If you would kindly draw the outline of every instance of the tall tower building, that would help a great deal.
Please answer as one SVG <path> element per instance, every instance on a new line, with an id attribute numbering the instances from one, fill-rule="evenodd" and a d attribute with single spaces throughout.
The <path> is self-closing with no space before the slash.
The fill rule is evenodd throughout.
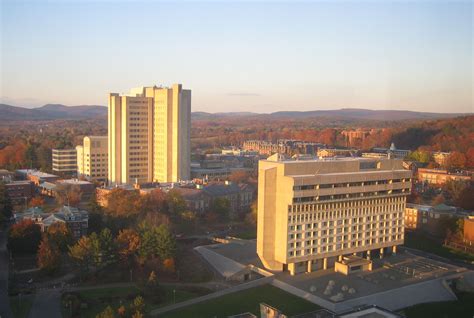
<path id="1" fill-rule="evenodd" d="M 257 252 L 264 266 L 271 270 L 282 271 L 287 270 L 292 274 L 312 271 L 335 266 L 336 270 L 346 272 L 361 270 L 365 265 L 370 270 L 372 265 L 370 259 L 375 255 L 382 256 L 386 253 L 396 252 L 396 247 L 404 242 L 404 216 L 406 197 L 410 193 L 411 183 L 411 171 L 404 170 L 401 160 L 354 158 L 337 158 L 313 160 L 288 160 L 277 154 L 259 162 L 257 238 Z"/>
<path id="2" fill-rule="evenodd" d="M 191 118 L 191 90 L 183 90 L 181 84 L 174 84 L 171 88 L 153 87 L 141 87 L 132 89 L 128 95 L 109 94 L 108 124 L 109 138 L 109 183 L 113 184 L 155 182 L 173 182 L 190 179 L 190 140 Z"/>

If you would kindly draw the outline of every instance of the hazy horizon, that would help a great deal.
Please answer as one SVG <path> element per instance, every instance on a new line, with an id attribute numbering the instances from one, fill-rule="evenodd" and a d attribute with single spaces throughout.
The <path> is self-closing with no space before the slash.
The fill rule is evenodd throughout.
<path id="1" fill-rule="evenodd" d="M 232 3 L 185 1 L 174 2 L 160 1 L 21 1 L 1 1 L 1 54 L 0 103 L 32 108 L 48 104 L 83 105 L 106 105 L 108 92 L 123 93 L 136 86 L 167 85 L 178 82 L 192 90 L 192 110 L 208 112 L 257 112 L 332 110 L 346 108 L 382 110 L 403 110 L 446 113 L 472 113 L 474 101 L 473 82 L 473 3 L 468 1 L 393 1 L 380 3 L 368 1 L 334 1 L 263 2 L 241 1 Z"/>

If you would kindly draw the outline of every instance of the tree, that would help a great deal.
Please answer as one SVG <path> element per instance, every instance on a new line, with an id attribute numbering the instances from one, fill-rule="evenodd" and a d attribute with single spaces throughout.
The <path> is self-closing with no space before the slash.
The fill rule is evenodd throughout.
<path id="1" fill-rule="evenodd" d="M 45 202 L 44 198 L 40 196 L 34 196 L 30 201 L 29 206 L 32 207 L 40 207 L 44 206 Z"/>
<path id="2" fill-rule="evenodd" d="M 140 210 L 140 196 L 139 192 L 135 190 L 131 191 L 119 188 L 115 188 L 107 196 L 107 200 L 108 204 L 105 210 L 107 214 L 116 217 L 128 217 L 133 216 L 139 214 Z"/>
<path id="3" fill-rule="evenodd" d="M 124 305 L 121 305 L 117 310 L 117 312 L 120 317 L 124 317 L 126 313 L 126 309 Z"/>
<path id="4" fill-rule="evenodd" d="M 120 258 L 130 266 L 132 266 L 137 257 L 140 246 L 140 237 L 137 232 L 131 229 L 125 229 L 120 231 L 116 238 L 116 242 Z"/>
<path id="5" fill-rule="evenodd" d="M 466 156 L 462 153 L 461 152 L 453 151 L 449 156 L 447 159 L 447 168 L 450 169 L 460 169 L 465 168 L 467 160 L 466 161 Z"/>
<path id="6" fill-rule="evenodd" d="M 115 316 L 114 312 L 111 306 L 109 305 L 100 313 L 96 315 L 96 318 L 114 318 Z"/>
<path id="7" fill-rule="evenodd" d="M 14 253 L 36 253 L 41 239 L 41 230 L 40 226 L 36 224 L 31 220 L 26 219 L 19 222 L 11 226 L 8 237 L 8 246 L 10 250 Z"/>
<path id="8" fill-rule="evenodd" d="M 11 201 L 9 196 L 7 192 L 5 184 L 2 182 L 0 182 L 0 222 L 5 220 L 9 220 L 11 218 L 13 209 Z"/>
<path id="9" fill-rule="evenodd" d="M 469 187 L 467 187 L 460 193 L 456 202 L 456 206 L 457 205 L 462 208 L 468 210 L 474 210 L 474 188 L 471 184 Z"/>
<path id="10" fill-rule="evenodd" d="M 37 256 L 37 264 L 40 269 L 46 273 L 50 274 L 57 270 L 60 266 L 61 257 L 60 252 L 56 245 L 51 242 L 48 237 L 44 236 L 39 246 Z"/>
<path id="11" fill-rule="evenodd" d="M 65 184 L 63 183 L 56 186 L 56 200 L 59 205 L 66 205 L 73 206 L 77 207 L 79 204 L 81 200 L 82 196 L 82 192 L 79 186 L 77 185 Z"/>
<path id="12" fill-rule="evenodd" d="M 431 156 L 430 152 L 426 151 L 419 150 L 411 152 L 408 156 L 408 159 L 416 161 L 423 163 L 427 163 L 431 160 Z"/>
<path id="13" fill-rule="evenodd" d="M 176 249 L 176 243 L 174 238 L 165 225 L 155 226 L 151 226 L 145 223 L 141 223 L 139 227 L 140 242 L 141 242 L 138 252 L 141 264 L 147 261 L 157 257 L 163 260 L 168 258 L 173 257 Z"/>
<path id="14" fill-rule="evenodd" d="M 68 249 L 68 245 L 72 244 L 73 240 L 73 235 L 66 223 L 56 222 L 49 226 L 46 230 L 45 235 L 49 241 L 53 244 L 55 244 L 58 249 L 62 252 L 66 252 Z"/>
<path id="15" fill-rule="evenodd" d="M 101 253 L 102 261 L 104 266 L 114 263 L 116 261 L 117 247 L 111 232 L 108 228 L 104 228 L 100 233 L 98 237 L 100 253 Z"/>
<path id="16" fill-rule="evenodd" d="M 258 205 L 256 200 L 253 202 L 252 203 L 250 212 L 246 215 L 245 220 L 246 222 L 250 224 L 255 225 L 257 224 L 257 217 Z"/>
<path id="17" fill-rule="evenodd" d="M 137 296 L 133 301 L 132 306 L 131 304 L 132 310 L 136 313 L 132 316 L 135 317 L 143 317 L 143 315 L 142 315 L 145 304 L 144 300 L 142 296 Z M 139 316 L 134 316 L 137 315 Z"/>
<path id="18" fill-rule="evenodd" d="M 163 294 L 163 292 L 159 287 L 159 286 L 156 273 L 153 271 L 151 271 L 145 285 L 143 289 L 144 291 L 144 295 L 146 299 L 150 300 L 154 303 L 159 303 L 162 298 Z"/>
<path id="19" fill-rule="evenodd" d="M 469 183 L 461 180 L 448 180 L 444 186 L 444 190 L 448 193 L 453 200 L 456 205 L 459 201 L 460 197 L 465 189 L 469 188 Z"/>
<path id="20" fill-rule="evenodd" d="M 175 271 L 175 263 L 174 258 L 168 258 L 163 261 L 163 266 L 165 270 L 166 271 L 172 273 L 176 272 Z"/>
<path id="21" fill-rule="evenodd" d="M 172 215 L 178 216 L 185 212 L 187 208 L 187 205 L 184 199 L 177 189 L 172 189 L 167 193 L 166 200 L 168 213 Z"/>
<path id="22" fill-rule="evenodd" d="M 69 246 L 69 255 L 75 264 L 80 267 L 83 272 L 88 272 L 91 266 L 94 262 L 94 258 L 93 243 L 91 239 L 86 236 L 82 236 L 73 246 Z"/>
<path id="23" fill-rule="evenodd" d="M 439 194 L 432 200 L 431 204 L 434 206 L 441 204 L 445 202 L 445 198 L 444 198 L 443 194 L 439 193 L 441 194 Z"/>
<path id="24" fill-rule="evenodd" d="M 229 216 L 230 210 L 230 203 L 229 199 L 225 198 L 222 198 L 218 197 L 213 200 L 211 204 L 211 210 L 222 218 L 225 218 Z"/>

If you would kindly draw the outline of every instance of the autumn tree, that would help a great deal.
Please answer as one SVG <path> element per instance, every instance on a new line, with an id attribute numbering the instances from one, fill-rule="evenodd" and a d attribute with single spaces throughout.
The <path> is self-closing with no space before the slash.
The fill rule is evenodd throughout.
<path id="1" fill-rule="evenodd" d="M 26 219 L 12 225 L 9 231 L 8 238 L 8 248 L 14 253 L 36 253 L 41 239 L 41 230 L 39 225 L 35 224 L 32 220 Z"/>
<path id="2" fill-rule="evenodd" d="M 45 201 L 43 197 L 39 196 L 35 196 L 30 200 L 29 205 L 31 207 L 43 207 L 45 203 Z"/>
<path id="3" fill-rule="evenodd" d="M 460 169 L 465 168 L 467 160 L 466 161 L 466 156 L 462 153 L 457 151 L 453 151 L 449 156 L 447 159 L 447 168 L 450 169 Z"/>
<path id="4" fill-rule="evenodd" d="M 252 225 L 256 225 L 257 223 L 257 215 L 258 207 L 257 200 L 254 200 L 251 205 L 251 207 L 250 212 L 246 215 L 245 220 L 248 223 Z"/>
<path id="5" fill-rule="evenodd" d="M 116 238 L 116 242 L 119 255 L 122 261 L 127 264 L 131 267 L 135 261 L 138 255 L 138 251 L 140 247 L 140 237 L 138 233 L 132 229 L 125 229 L 120 231 Z"/>
<path id="6" fill-rule="evenodd" d="M 56 245 L 59 251 L 64 252 L 68 251 L 68 245 L 72 244 L 73 240 L 73 236 L 71 231 L 66 223 L 60 222 L 56 222 L 48 227 L 44 235 L 49 241 Z"/>
<path id="7" fill-rule="evenodd" d="M 76 207 L 78 206 L 81 200 L 82 196 L 82 192 L 79 186 L 78 185 L 74 185 L 62 183 L 56 186 L 56 195 L 55 197 L 58 204 L 62 206 L 63 205 L 75 206 Z"/>
<path id="8" fill-rule="evenodd" d="M 145 302 L 142 296 L 138 295 L 133 301 L 131 305 L 131 311 L 135 312 L 133 313 L 135 314 L 131 317 L 143 317 L 143 311 L 145 306 Z"/>
<path id="9" fill-rule="evenodd" d="M 50 274 L 57 270 L 60 266 L 61 259 L 61 255 L 59 250 L 56 244 L 52 243 L 49 238 L 45 236 L 42 240 L 39 246 L 37 254 L 37 264 L 40 269 L 41 270 L 49 274 Z"/>
<path id="10" fill-rule="evenodd" d="M 432 200 L 431 204 L 434 206 L 439 205 L 445 202 L 445 198 L 444 198 L 443 194 L 439 193 L 441 194 L 439 194 Z"/>
<path id="11" fill-rule="evenodd" d="M 103 311 L 96 315 L 96 318 L 114 318 L 115 316 L 114 311 L 110 305 L 103 310 Z"/>
<path id="12" fill-rule="evenodd" d="M 131 191 L 120 188 L 113 189 L 108 195 L 107 200 L 108 204 L 105 210 L 107 214 L 116 217 L 128 217 L 133 216 L 139 214 L 140 210 L 140 195 L 138 191 L 134 190 Z"/>

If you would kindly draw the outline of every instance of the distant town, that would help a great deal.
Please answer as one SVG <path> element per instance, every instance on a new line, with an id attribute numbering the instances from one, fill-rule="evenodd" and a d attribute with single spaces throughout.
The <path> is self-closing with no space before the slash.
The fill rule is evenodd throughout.
<path id="1" fill-rule="evenodd" d="M 169 86 L 136 87 L 125 94 L 108 94 L 107 134 L 95 134 L 102 128 L 91 127 L 76 136 L 73 129 L 66 134 L 61 122 L 37 122 L 19 135 L 15 126 L 5 125 L 0 156 L 0 202 L 3 240 L 7 250 L 2 259 L 6 294 L 15 317 L 112 317 L 324 317 L 417 317 L 432 304 L 442 302 L 470 310 L 474 286 L 474 193 L 473 188 L 474 150 L 473 138 L 466 136 L 472 128 L 472 116 L 419 121 L 398 126 L 365 128 L 355 119 L 352 128 L 309 128 L 305 118 L 293 133 L 283 128 L 288 122 L 272 122 L 273 127 L 252 128 L 247 136 L 227 120 L 211 124 L 193 117 L 191 111 L 191 91 L 180 84 Z M 80 127 L 81 122 L 67 122 Z"/>

